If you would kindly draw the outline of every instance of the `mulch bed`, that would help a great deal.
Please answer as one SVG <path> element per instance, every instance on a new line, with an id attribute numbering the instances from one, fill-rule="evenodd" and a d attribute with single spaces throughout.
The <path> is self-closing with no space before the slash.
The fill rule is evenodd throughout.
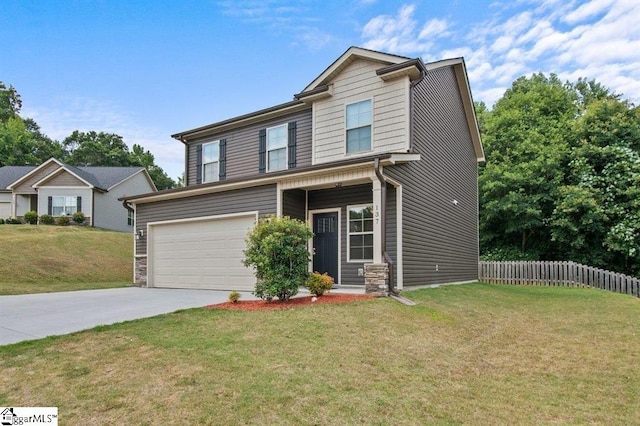
<path id="1" fill-rule="evenodd" d="M 362 300 L 369 300 L 374 298 L 372 296 L 359 294 L 335 293 L 327 293 L 313 301 L 314 296 L 292 297 L 287 303 L 276 299 L 270 302 L 262 300 L 239 301 L 235 303 L 229 302 L 206 306 L 210 309 L 226 309 L 235 310 L 254 311 L 292 308 L 300 306 L 305 306 L 319 304 L 324 304 L 347 303 Z"/>

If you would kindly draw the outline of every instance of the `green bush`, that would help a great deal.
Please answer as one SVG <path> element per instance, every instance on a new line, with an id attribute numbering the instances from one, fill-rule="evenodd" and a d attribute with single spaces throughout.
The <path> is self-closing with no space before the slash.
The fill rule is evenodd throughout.
<path id="1" fill-rule="evenodd" d="M 236 291 L 233 291 L 229 293 L 228 300 L 232 303 L 237 303 L 241 297 L 240 293 Z"/>
<path id="2" fill-rule="evenodd" d="M 67 216 L 59 216 L 56 220 L 56 225 L 61 226 L 69 226 L 70 224 L 70 218 Z"/>
<path id="3" fill-rule="evenodd" d="M 20 219 L 16 218 L 9 218 L 5 220 L 5 224 L 22 224 L 22 221 Z"/>
<path id="4" fill-rule="evenodd" d="M 334 283 L 334 279 L 326 273 L 321 274 L 317 272 L 313 272 L 315 273 L 310 274 L 306 282 L 306 286 L 309 290 L 311 294 L 318 296 L 322 296 L 325 292 L 331 289 Z"/>
<path id="5" fill-rule="evenodd" d="M 75 223 L 79 224 L 83 224 L 85 220 L 85 216 L 84 213 L 80 212 L 77 212 L 72 215 L 72 219 Z"/>
<path id="6" fill-rule="evenodd" d="M 40 216 L 40 224 L 51 225 L 52 225 L 56 222 L 55 221 L 54 217 L 48 214 L 44 214 Z"/>
<path id="7" fill-rule="evenodd" d="M 279 218 L 272 216 L 260 220 L 256 226 L 248 234 L 246 240 L 248 248 L 244 251 L 245 257 L 244 264 L 249 267 L 253 267 L 257 278 L 254 295 L 262 299 L 270 301 L 275 297 L 283 301 L 288 301 L 290 297 L 297 294 L 299 286 L 304 284 L 308 275 L 308 264 L 310 257 L 308 250 L 308 241 L 313 235 L 304 222 L 286 217 Z"/>
<path id="8" fill-rule="evenodd" d="M 5 220 L 1 218 L 0 219 L 0 224 L 5 224 Z"/>
<path id="9" fill-rule="evenodd" d="M 38 215 L 36 211 L 29 211 L 24 214 L 24 218 L 25 222 L 29 224 L 34 225 L 38 223 Z"/>

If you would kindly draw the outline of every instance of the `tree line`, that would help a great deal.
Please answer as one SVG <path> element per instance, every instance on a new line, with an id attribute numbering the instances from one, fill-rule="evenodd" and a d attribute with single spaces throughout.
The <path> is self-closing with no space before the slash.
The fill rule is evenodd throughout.
<path id="1" fill-rule="evenodd" d="M 563 82 L 555 75 L 536 74 L 517 79 L 490 111 L 483 103 L 475 104 L 487 160 L 479 171 L 481 256 L 486 260 L 570 260 L 592 266 L 638 276 L 640 272 L 640 109 L 595 80 L 580 79 L 576 82 Z"/>
<path id="2" fill-rule="evenodd" d="M 83 132 L 76 130 L 62 141 L 53 140 L 42 133 L 40 127 L 33 119 L 20 117 L 22 105 L 21 97 L 13 86 L 8 87 L 0 80 L 0 166 L 13 165 L 38 165 L 53 157 L 73 166 L 141 166 L 146 168 L 150 176 L 159 190 L 175 187 L 179 184 L 172 179 L 155 162 L 153 154 L 138 144 L 134 144 L 131 151 L 121 136 L 111 133 L 91 131 Z"/>

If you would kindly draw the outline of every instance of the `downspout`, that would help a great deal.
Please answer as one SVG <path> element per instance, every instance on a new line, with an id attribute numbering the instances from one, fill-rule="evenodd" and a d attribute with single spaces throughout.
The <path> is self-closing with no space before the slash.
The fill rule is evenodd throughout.
<path id="1" fill-rule="evenodd" d="M 124 208 L 128 210 L 130 212 L 134 213 L 134 209 L 133 209 L 128 201 L 124 200 L 123 199 L 122 205 L 123 203 Z"/>
<path id="2" fill-rule="evenodd" d="M 410 115 L 409 120 L 409 127 L 408 131 L 409 135 L 409 152 L 413 154 L 413 128 L 414 106 L 414 87 L 418 85 L 425 78 L 426 74 L 425 70 L 421 70 L 419 78 L 415 80 L 410 82 L 409 107 L 409 111 Z"/>
<path id="3" fill-rule="evenodd" d="M 400 293 L 395 289 L 394 279 L 394 274 L 393 261 L 387 252 L 386 247 L 387 247 L 386 232 L 386 187 L 386 181 L 380 169 L 380 159 L 375 157 L 374 166 L 375 173 L 381 185 L 381 204 L 380 208 L 381 222 L 381 248 L 382 254 L 389 267 L 389 275 L 388 286 L 389 294 L 396 295 Z"/>

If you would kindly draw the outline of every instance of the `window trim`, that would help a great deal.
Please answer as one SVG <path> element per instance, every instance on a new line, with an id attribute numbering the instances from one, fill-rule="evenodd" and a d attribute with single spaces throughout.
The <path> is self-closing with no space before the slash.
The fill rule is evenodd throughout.
<path id="1" fill-rule="evenodd" d="M 289 153 L 288 154 L 289 148 L 289 134 L 288 123 L 284 123 L 279 125 L 269 127 L 265 129 L 265 173 L 280 171 L 288 169 Z M 284 146 L 279 148 L 269 150 L 269 131 L 273 129 L 279 128 L 280 127 L 284 128 L 285 134 L 285 142 Z M 274 169 L 270 169 L 269 164 L 269 152 L 283 149 L 285 153 L 284 166 L 283 168 Z"/>
<path id="2" fill-rule="evenodd" d="M 207 142 L 201 144 L 202 148 L 202 154 L 201 175 L 201 183 L 216 182 L 220 180 L 220 140 L 215 140 Z M 205 162 L 205 146 L 214 144 L 218 144 L 218 155 L 216 160 L 214 161 Z M 206 180 L 205 166 L 214 163 L 218 163 L 218 172 L 214 179 L 210 180 Z"/>
<path id="3" fill-rule="evenodd" d="M 363 99 L 345 104 L 344 110 L 345 138 L 345 155 L 356 155 L 364 153 L 372 152 L 374 143 L 373 132 L 373 121 L 374 101 L 373 97 L 369 98 Z M 370 114 L 370 119 L 369 124 L 352 127 L 347 127 L 347 117 L 348 115 L 347 110 L 349 106 L 369 101 L 371 105 Z M 369 126 L 371 130 L 370 146 L 368 150 L 366 150 L 351 152 L 348 151 L 348 134 L 349 130 L 352 130 L 366 127 Z"/>
<path id="4" fill-rule="evenodd" d="M 355 235 L 370 235 L 374 236 L 375 229 L 371 231 L 351 232 L 350 229 L 350 210 L 353 208 L 371 207 L 373 213 L 373 203 L 361 203 L 363 204 L 346 205 L 346 221 L 347 257 L 347 263 L 372 263 L 374 259 L 351 259 L 351 255 L 350 251 L 351 247 L 350 240 L 350 236 Z"/>
<path id="5" fill-rule="evenodd" d="M 71 216 L 78 211 L 78 207 L 77 196 L 59 195 L 52 195 L 51 202 L 51 215 L 55 217 L 66 216 Z M 55 206 L 55 198 L 62 198 L 63 202 L 62 206 Z M 62 214 L 58 215 L 54 214 L 54 209 L 57 207 L 62 207 Z M 75 210 L 70 213 L 66 213 L 67 207 L 71 207 Z M 73 204 L 69 205 L 66 204 L 67 199 L 73 199 Z"/>

